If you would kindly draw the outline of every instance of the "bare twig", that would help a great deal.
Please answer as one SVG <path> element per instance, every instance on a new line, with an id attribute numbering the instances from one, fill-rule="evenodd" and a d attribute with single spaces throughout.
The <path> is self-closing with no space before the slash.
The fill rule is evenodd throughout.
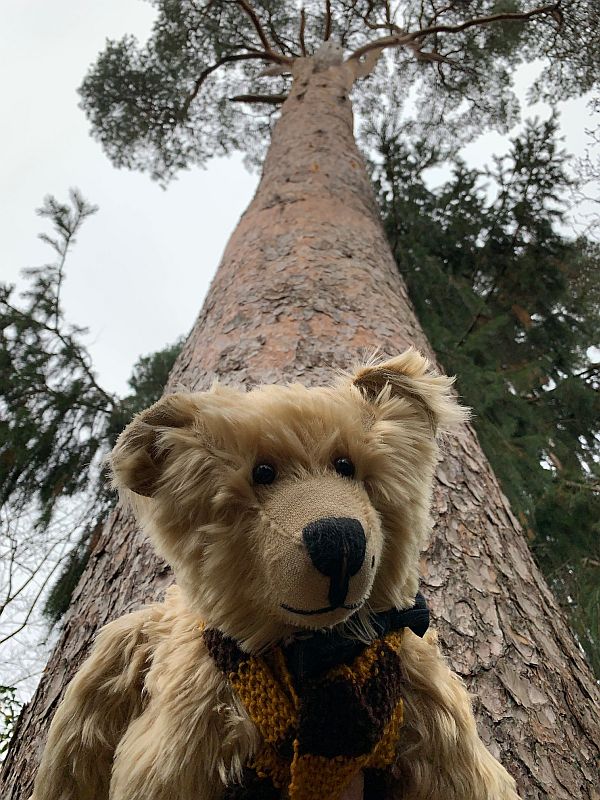
<path id="1" fill-rule="evenodd" d="M 395 26 L 393 22 L 392 16 L 391 7 L 389 0 L 386 0 L 386 22 L 391 35 L 394 30 Z"/>
<path id="2" fill-rule="evenodd" d="M 0 608 L 0 617 L 9 604 L 13 602 L 26 590 L 29 585 L 36 577 L 38 573 L 56 549 L 61 546 L 64 548 L 65 542 L 59 541 L 53 544 L 49 549 L 44 552 L 44 560 L 33 570 L 28 570 L 29 576 L 20 584 L 18 588 L 11 592 L 10 596 L 7 595 L 5 600 Z M 62 561 L 67 556 L 63 553 L 60 557 L 53 571 L 59 566 Z M 7 639 L 12 637 L 13 632 L 0 640 L 0 644 L 4 643 Z M 32 609 L 41 593 L 37 593 L 35 601 L 31 604 Z M 10 574 L 11 584 L 14 577 Z M 14 569 L 14 565 L 11 561 L 11 568 Z M 47 583 L 47 579 L 43 583 L 44 587 Z"/>
<path id="3" fill-rule="evenodd" d="M 391 21 L 389 3 L 386 3 L 386 21 L 383 23 L 377 23 L 371 22 L 369 18 L 373 12 L 375 3 L 371 0 L 369 0 L 368 8 L 362 16 L 363 21 L 370 30 L 389 30 L 391 35 L 394 33 L 401 35 L 405 32 Z"/>
<path id="4" fill-rule="evenodd" d="M 418 43 L 416 40 L 407 42 L 406 46 L 413 50 L 416 60 L 422 62 L 428 62 L 440 64 L 444 63 L 461 70 L 476 74 L 475 70 L 467 67 L 451 59 L 446 55 L 439 53 L 435 44 L 431 51 L 422 51 L 423 43 Z M 389 30 L 392 35 L 395 33 L 399 36 L 408 35 L 406 31 L 394 23 L 391 18 L 391 11 L 389 2 L 386 2 L 386 20 L 382 23 L 375 23 L 370 21 L 369 17 L 374 11 L 375 4 L 373 0 L 369 0 L 369 4 L 366 12 L 362 17 L 365 24 L 370 30 Z M 424 9 L 422 5 L 419 20 L 423 20 Z M 443 73 L 439 71 L 440 77 L 444 81 Z M 451 8 L 450 5 L 441 11 Z M 435 13 L 434 20 L 437 18 L 437 13 Z"/>
<path id="5" fill-rule="evenodd" d="M 5 598 L 0 606 L 0 617 L 9 602 L 10 604 L 12 597 L 12 587 L 15 556 L 17 549 L 17 544 L 15 539 L 11 538 L 10 555 L 10 559 L 7 567 L 8 573 L 8 581 L 6 591 Z"/>
<path id="6" fill-rule="evenodd" d="M 11 631 L 0 639 L 0 646 L 15 636 L 26 627 L 47 585 L 61 564 L 61 560 L 57 562 L 52 569 L 44 579 L 35 595 L 31 601 L 24 619 Z"/>
<path id="7" fill-rule="evenodd" d="M 291 40 L 286 39 L 278 33 L 273 22 L 272 11 L 270 7 L 267 9 L 268 19 L 268 27 L 272 39 L 279 48 L 282 54 L 287 50 L 293 58 L 297 56 L 297 54 L 293 48 Z"/>
<path id="8" fill-rule="evenodd" d="M 60 296 L 64 275 L 64 268 L 70 244 L 74 234 L 74 232 L 69 232 L 65 234 L 65 241 L 57 268 L 58 275 L 55 299 L 55 309 L 54 313 L 55 327 L 58 328 L 60 317 Z"/>
<path id="9" fill-rule="evenodd" d="M 268 53 L 271 49 L 271 45 L 265 32 L 255 11 L 247 0 L 235 0 L 236 4 L 241 7 L 246 14 L 250 19 L 263 46 Z"/>
<path id="10" fill-rule="evenodd" d="M 600 373 L 600 362 L 595 362 L 580 371 L 573 373 L 573 377 L 587 377 L 597 372 Z"/>
<path id="11" fill-rule="evenodd" d="M 283 54 L 279 54 L 275 52 L 259 19 L 254 9 L 247 0 L 235 0 L 236 4 L 241 8 L 251 21 L 256 32 L 270 60 L 277 61 L 280 63 L 290 63 L 291 59 Z"/>
<path id="12" fill-rule="evenodd" d="M 440 9 L 435 8 L 433 2 L 431 3 L 433 14 L 431 21 L 434 22 L 441 16 L 448 11 L 452 11 L 455 7 L 455 2 L 454 1 L 445 6 Z"/>
<path id="13" fill-rule="evenodd" d="M 473 75 L 477 74 L 476 70 L 470 67 L 465 66 L 454 60 L 446 56 L 441 54 L 435 50 L 429 51 L 424 51 L 415 43 L 410 43 L 406 45 L 412 49 L 417 61 L 435 63 L 439 65 L 443 64 L 447 64 L 452 67 L 469 73 Z M 439 73 L 443 80 L 443 74 L 441 71 Z"/>

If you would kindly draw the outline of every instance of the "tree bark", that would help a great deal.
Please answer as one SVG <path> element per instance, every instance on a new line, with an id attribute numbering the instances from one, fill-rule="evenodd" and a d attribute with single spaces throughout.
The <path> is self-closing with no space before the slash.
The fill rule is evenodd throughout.
<path id="1" fill-rule="evenodd" d="M 352 109 L 348 95 L 352 81 L 347 65 L 314 72 L 310 58 L 302 61 L 274 132 L 258 190 L 230 240 L 199 317 L 174 368 L 167 389 L 182 385 L 195 390 L 206 389 L 215 375 L 225 383 L 246 384 L 297 380 L 309 385 L 327 382 L 334 368 L 347 368 L 376 347 L 392 356 L 412 344 L 434 357 L 416 318 L 381 226 L 371 185 L 353 137 Z M 516 778 L 522 797 L 598 800 L 599 692 L 581 652 L 530 554 L 523 534 L 497 482 L 470 426 L 448 447 L 438 471 L 434 502 L 435 525 L 431 544 L 422 561 L 423 583 L 445 654 L 473 693 L 480 732 L 487 745 Z M 133 520 L 119 507 L 108 522 L 77 589 L 61 636 L 36 694 L 23 713 L 1 778 L 1 796 L 7 800 L 27 799 L 50 720 L 65 687 L 87 653 L 94 633 L 106 622 L 160 595 L 171 579 L 168 568 L 155 557 Z"/>

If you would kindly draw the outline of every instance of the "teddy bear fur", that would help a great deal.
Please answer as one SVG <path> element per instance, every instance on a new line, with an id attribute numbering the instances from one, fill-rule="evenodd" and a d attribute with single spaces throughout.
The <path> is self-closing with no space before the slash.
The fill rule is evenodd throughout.
<path id="1" fill-rule="evenodd" d="M 233 638 L 243 650 L 257 654 L 309 630 L 342 626 L 349 637 L 370 638 L 370 612 L 412 607 L 418 586 L 418 561 L 430 529 L 429 511 L 433 476 L 438 457 L 437 437 L 467 417 L 451 393 L 452 379 L 435 374 L 426 359 L 413 350 L 381 363 L 371 361 L 327 387 L 261 386 L 246 393 L 216 384 L 209 392 L 170 394 L 136 417 L 119 438 L 111 459 L 114 482 L 160 553 L 172 567 L 176 581 L 163 603 L 152 604 L 110 623 L 100 633 L 91 654 L 70 685 L 52 723 L 34 788 L 34 800 L 218 800 L 260 745 L 259 734 L 229 682 L 209 656 L 201 632 L 205 625 Z M 517 800 L 514 781 L 478 739 L 469 694 L 442 658 L 433 632 L 422 639 L 405 629 L 402 642 L 404 720 L 394 772 L 393 800 Z M 327 578 L 315 569 L 303 545 L 301 531 L 311 521 L 331 516 L 358 518 L 366 532 L 366 554 L 362 567 L 350 580 L 346 602 L 329 609 Z M 253 483 L 253 467 L 263 462 L 274 466 L 277 478 L 268 486 Z M 356 469 L 354 477 L 338 475 L 332 465 L 339 458 L 350 458 Z M 308 608 L 322 613 L 301 614 Z"/>

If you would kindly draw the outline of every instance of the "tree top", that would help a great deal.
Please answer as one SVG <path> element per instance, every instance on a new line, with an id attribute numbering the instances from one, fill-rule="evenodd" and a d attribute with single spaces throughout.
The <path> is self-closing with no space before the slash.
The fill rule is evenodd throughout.
<path id="1" fill-rule="evenodd" d="M 132 35 L 108 42 L 80 86 L 81 104 L 91 121 L 92 131 L 116 166 L 145 170 L 164 182 L 182 168 L 206 162 L 211 156 L 242 150 L 252 159 L 260 159 L 268 140 L 269 129 L 288 93 L 294 66 L 299 60 L 317 56 L 327 66 L 346 62 L 355 67 L 357 77 L 370 77 L 355 87 L 354 103 L 371 128 L 402 125 L 406 133 L 461 143 L 488 126 L 504 131 L 518 120 L 518 102 L 512 89 L 511 75 L 517 65 L 543 59 L 544 69 L 536 88 L 558 99 L 583 93 L 596 86 L 600 69 L 600 44 L 596 32 L 600 25 L 600 13 L 594 0 L 401 0 L 306 0 L 302 5 L 283 0 L 150 0 L 158 12 L 149 41 L 141 45 Z M 368 56 L 376 68 L 358 68 Z"/>

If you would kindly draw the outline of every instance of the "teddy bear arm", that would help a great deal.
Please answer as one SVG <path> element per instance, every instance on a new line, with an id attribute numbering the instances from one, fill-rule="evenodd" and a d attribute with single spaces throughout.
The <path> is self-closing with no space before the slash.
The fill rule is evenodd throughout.
<path id="1" fill-rule="evenodd" d="M 175 586 L 166 600 L 174 605 L 165 615 L 164 638 L 154 651 L 152 665 L 144 682 L 148 699 L 143 711 L 129 726 L 119 743 L 115 754 L 109 795 L 112 800 L 220 800 L 227 786 L 239 779 L 244 765 L 257 746 L 258 740 L 256 728 L 235 696 L 228 682 L 208 654 L 202 636 L 198 635 L 197 623 L 183 605 L 178 605 L 179 592 Z"/>
<path id="2" fill-rule="evenodd" d="M 478 735 L 470 697 L 460 678 L 451 671 L 441 655 L 435 634 L 429 632 L 423 640 L 409 632 L 406 637 L 402 655 L 407 680 L 404 692 L 405 717 L 392 796 L 394 800 L 501 800 L 519 800 L 514 781 L 504 768 L 488 751 Z"/>
<path id="3" fill-rule="evenodd" d="M 48 738 L 37 775 L 31 800 L 108 800 L 113 754 L 119 740 L 131 719 L 140 714 L 143 676 L 150 655 L 144 627 L 153 611 L 146 609 L 125 616 L 107 625 L 100 633 L 89 657 L 71 682 L 50 726 Z"/>

